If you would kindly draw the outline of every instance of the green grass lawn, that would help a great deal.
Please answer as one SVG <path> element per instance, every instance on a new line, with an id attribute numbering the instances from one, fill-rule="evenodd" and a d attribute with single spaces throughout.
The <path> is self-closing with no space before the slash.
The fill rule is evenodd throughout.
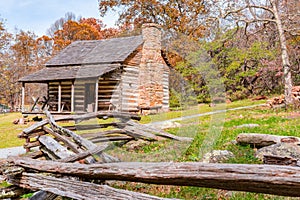
<path id="1" fill-rule="evenodd" d="M 181 136 L 194 137 L 193 142 L 179 142 L 167 140 L 156 142 L 152 142 L 137 149 L 129 150 L 125 147 L 120 148 L 115 145 L 115 148 L 107 152 L 119 157 L 124 161 L 200 161 L 203 154 L 211 150 L 230 150 L 236 156 L 227 162 L 233 163 L 261 163 L 254 156 L 254 150 L 247 146 L 241 146 L 231 143 L 239 133 L 259 133 L 281 135 L 291 135 L 300 137 L 300 110 L 271 109 L 266 107 L 255 107 L 255 108 L 231 111 L 224 113 L 199 117 L 194 118 L 182 121 L 178 121 L 183 127 L 166 130 L 173 134 Z M 234 192 L 205 188 L 189 187 L 167 186 L 152 185 L 136 183 L 124 183 L 115 185 L 117 187 L 147 193 L 164 197 L 186 199 L 226 199 L 239 200 L 246 199 L 250 200 L 255 199 L 275 199 L 279 200 L 298 199 L 270 195 L 240 192 Z M 21 125 L 13 125 L 12 121 L 22 115 L 13 113 L 0 116 L 1 138 L 0 148 L 22 145 L 24 141 L 16 137 L 19 132 L 27 126 Z M 143 116 L 141 122 L 146 123 L 202 113 L 208 112 L 218 109 L 224 109 L 224 105 L 212 108 L 207 105 L 198 105 L 184 111 L 172 111 L 167 113 L 155 115 Z M 225 108 L 233 108 L 237 107 L 264 103 L 264 101 L 254 101 L 247 100 L 230 103 Z M 237 128 L 237 126 L 250 123 L 259 125 L 258 127 L 250 128 Z"/>
<path id="2" fill-rule="evenodd" d="M 17 138 L 17 135 L 22 132 L 22 130 L 28 126 L 29 125 L 17 125 L 13 124 L 13 121 L 22 117 L 21 113 L 3 113 L 5 114 L 0 114 L 0 148 L 6 148 L 10 147 L 21 146 L 24 144 L 24 140 L 22 139 Z"/>

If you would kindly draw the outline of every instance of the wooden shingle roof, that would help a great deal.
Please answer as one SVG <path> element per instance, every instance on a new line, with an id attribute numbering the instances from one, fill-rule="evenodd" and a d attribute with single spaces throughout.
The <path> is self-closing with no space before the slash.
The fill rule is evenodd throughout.
<path id="1" fill-rule="evenodd" d="M 141 35 L 135 36 L 109 39 L 101 40 L 80 41 L 76 41 L 71 44 L 63 50 L 56 56 L 46 63 L 46 66 L 52 66 L 75 65 L 88 64 L 111 63 L 122 62 L 135 50 L 143 43 L 143 39 Z"/>
<path id="2" fill-rule="evenodd" d="M 75 41 L 46 63 L 46 67 L 43 69 L 19 79 L 19 82 L 45 82 L 59 80 L 67 80 L 79 78 L 89 78 L 98 77 L 106 73 L 114 70 L 120 67 L 122 62 L 126 60 L 139 46 L 143 44 L 143 39 L 141 35 L 138 36 L 126 37 L 101 40 L 97 40 Z"/>
<path id="3" fill-rule="evenodd" d="M 72 80 L 84 78 L 93 78 L 98 77 L 104 74 L 119 68 L 122 65 L 118 64 L 95 64 L 97 65 L 93 65 L 71 66 L 49 67 L 48 67 L 26 76 L 20 79 L 19 78 L 19 82 L 28 82 L 26 83 L 35 82 L 46 82 L 51 81 L 68 80 Z"/>

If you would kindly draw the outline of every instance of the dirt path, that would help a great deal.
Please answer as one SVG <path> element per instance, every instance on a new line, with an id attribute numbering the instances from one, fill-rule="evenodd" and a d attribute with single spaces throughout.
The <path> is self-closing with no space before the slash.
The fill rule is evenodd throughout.
<path id="1" fill-rule="evenodd" d="M 157 122 L 152 122 L 148 124 L 150 125 L 160 125 L 169 122 L 181 121 L 183 120 L 195 118 L 204 116 L 216 114 L 220 113 L 224 113 L 228 111 L 230 111 L 246 109 L 252 108 L 265 105 L 266 104 L 258 104 L 256 105 L 246 106 L 234 108 L 225 109 L 223 110 L 219 110 L 203 113 L 198 114 L 194 115 L 179 117 L 180 118 L 175 118 L 168 120 L 161 121 Z"/>

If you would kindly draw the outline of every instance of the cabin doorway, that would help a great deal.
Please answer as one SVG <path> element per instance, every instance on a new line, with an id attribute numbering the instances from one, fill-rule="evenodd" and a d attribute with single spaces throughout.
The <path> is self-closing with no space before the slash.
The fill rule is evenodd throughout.
<path id="1" fill-rule="evenodd" d="M 86 83 L 85 86 L 85 102 L 84 107 L 87 112 L 93 112 L 95 109 L 95 96 L 96 98 L 95 89 L 95 84 L 91 83 Z"/>

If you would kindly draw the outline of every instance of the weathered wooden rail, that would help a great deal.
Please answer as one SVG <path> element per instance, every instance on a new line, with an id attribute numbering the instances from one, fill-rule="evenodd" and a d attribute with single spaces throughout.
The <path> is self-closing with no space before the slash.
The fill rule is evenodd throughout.
<path id="1" fill-rule="evenodd" d="M 219 189 L 254 192 L 287 196 L 300 197 L 300 168 L 297 163 L 293 166 L 233 164 L 208 164 L 197 162 L 160 162 L 156 163 L 130 162 L 120 162 L 120 159 L 107 154 L 105 150 L 109 145 L 101 141 L 129 140 L 135 139 L 156 140 L 167 138 L 181 141 L 192 140 L 188 138 L 178 137 L 154 128 L 139 124 L 131 119 L 137 116 L 119 114 L 115 115 L 101 113 L 97 113 L 78 116 L 68 116 L 56 120 L 46 111 L 47 119 L 37 123 L 23 131 L 19 136 L 26 139 L 25 147 L 30 148 L 39 146 L 39 150 L 28 154 L 24 157 L 12 157 L 0 162 L 0 173 L 10 183 L 14 185 L 10 188 L 1 189 L 0 199 L 17 196 L 28 191 L 38 191 L 30 199 L 46 200 L 55 199 L 58 195 L 75 199 L 165 199 L 149 195 L 115 188 L 105 184 L 106 180 L 141 182 L 140 183 L 186 186 L 207 187 Z M 81 135 L 74 133 L 76 126 L 61 127 L 56 121 L 63 120 L 76 120 L 80 121 L 97 117 L 106 119 L 106 118 L 118 116 L 119 122 L 100 123 L 100 127 L 112 126 L 118 129 L 91 132 Z M 98 130 L 98 124 L 80 125 L 80 130 Z M 98 145 L 91 141 L 100 141 Z"/>
<path id="2" fill-rule="evenodd" d="M 112 112 L 106 112 L 90 113 L 82 115 L 75 115 L 65 116 L 54 119 L 49 112 L 46 112 L 47 118 L 23 130 L 18 137 L 26 139 L 24 146 L 28 153 L 33 147 L 38 147 L 42 145 L 40 139 L 42 135 L 52 135 L 56 140 L 61 142 L 75 153 L 79 153 L 80 146 L 86 148 L 94 146 L 93 141 L 95 143 L 111 141 L 122 140 L 128 141 L 132 140 L 141 139 L 152 141 L 159 140 L 163 138 L 167 138 L 182 141 L 191 141 L 191 138 L 179 137 L 168 133 L 164 131 L 152 128 L 148 126 L 137 123 L 131 119 L 140 120 L 139 116 L 133 114 Z M 56 122 L 63 121 L 73 121 L 77 123 L 94 118 L 105 119 L 112 118 L 119 119 L 119 121 L 106 123 L 70 125 L 63 127 L 59 126 Z M 83 130 L 88 130 L 89 132 L 85 134 L 84 133 L 79 136 L 73 133 L 74 130 L 85 131 Z M 113 129 L 108 131 L 99 130 L 100 128 L 114 127 Z M 90 139 L 88 140 L 83 140 L 83 138 Z M 90 130 L 96 130 L 91 133 Z M 37 155 L 36 151 L 33 155 Z M 45 125 L 50 125 L 50 128 Z"/>
<path id="3" fill-rule="evenodd" d="M 85 181 L 89 180 L 95 182 L 95 180 L 115 180 L 140 182 L 154 184 L 207 187 L 221 189 L 243 191 L 298 197 L 300 196 L 300 168 L 293 166 L 263 165 L 235 164 L 210 164 L 195 162 L 178 163 L 172 162 L 149 163 L 133 162 L 109 163 L 95 164 L 65 163 L 57 161 L 39 161 L 28 158 L 12 158 L 7 161 L 9 166 L 14 166 L 4 173 L 8 173 L 7 177 L 10 183 L 24 188 L 44 190 L 50 192 L 54 192 L 59 195 L 75 198 L 81 187 L 83 192 L 88 185 L 95 189 L 96 185 L 91 183 L 78 181 L 84 179 Z M 104 194 L 109 196 L 103 190 L 102 186 L 98 186 L 94 193 L 86 194 Z M 58 187 L 54 182 L 59 182 L 61 186 Z M 78 191 L 74 188 L 72 189 L 74 183 Z M 9 175 L 10 171 L 13 171 L 13 175 Z M 71 185 L 69 180 L 73 180 Z M 35 173 L 29 172 L 34 171 Z"/>

